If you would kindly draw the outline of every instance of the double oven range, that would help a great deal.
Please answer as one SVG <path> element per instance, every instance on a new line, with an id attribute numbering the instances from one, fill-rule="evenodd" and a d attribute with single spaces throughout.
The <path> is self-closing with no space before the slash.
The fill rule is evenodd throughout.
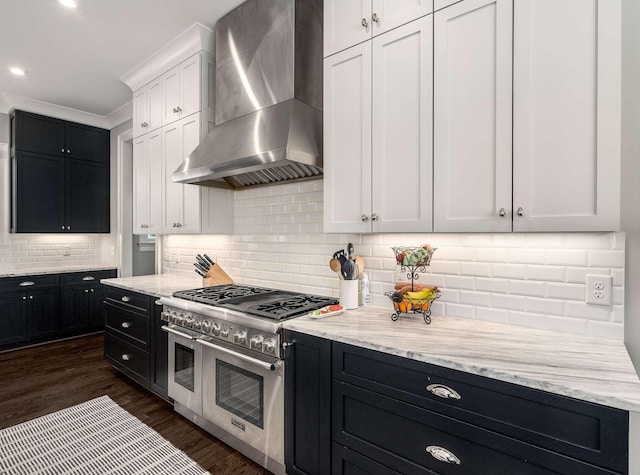
<path id="1" fill-rule="evenodd" d="M 230 284 L 175 292 L 172 298 L 162 298 L 163 309 L 162 318 L 167 324 L 161 328 L 168 333 L 168 394 L 174 401 L 174 409 L 181 414 L 269 470 L 277 474 L 285 474 L 284 455 L 284 349 L 281 344 L 281 325 L 284 320 L 305 315 L 315 310 L 338 302 L 332 298 L 236 284 Z"/>

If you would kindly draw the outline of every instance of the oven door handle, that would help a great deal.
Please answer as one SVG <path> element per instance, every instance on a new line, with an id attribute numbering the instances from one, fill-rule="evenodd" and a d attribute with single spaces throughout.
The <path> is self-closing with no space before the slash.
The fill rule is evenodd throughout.
<path id="1" fill-rule="evenodd" d="M 244 361 L 248 362 L 266 369 L 272 371 L 276 371 L 277 365 L 281 362 L 272 363 L 266 362 L 243 354 L 209 342 L 205 340 L 199 339 L 197 341 L 204 346 L 209 347 L 216 350 L 236 357 Z"/>
<path id="2" fill-rule="evenodd" d="M 191 340 L 197 340 L 197 337 L 181 332 L 167 326 L 162 326 L 161 329 L 163 331 L 169 333 Z"/>

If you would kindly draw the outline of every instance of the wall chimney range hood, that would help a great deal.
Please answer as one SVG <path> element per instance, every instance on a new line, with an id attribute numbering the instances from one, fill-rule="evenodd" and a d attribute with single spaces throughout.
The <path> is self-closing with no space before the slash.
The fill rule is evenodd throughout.
<path id="1" fill-rule="evenodd" d="M 248 0 L 216 23 L 216 84 L 215 125 L 202 142 L 173 174 L 173 181 L 210 186 L 220 186 L 236 188 L 318 178 L 322 176 L 322 0 Z"/>

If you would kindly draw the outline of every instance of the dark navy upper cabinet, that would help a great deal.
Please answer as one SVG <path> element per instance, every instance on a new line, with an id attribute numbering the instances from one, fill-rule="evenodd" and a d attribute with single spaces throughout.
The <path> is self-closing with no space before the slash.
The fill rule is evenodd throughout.
<path id="1" fill-rule="evenodd" d="M 106 233 L 110 232 L 109 217 L 109 130 L 15 110 L 11 117 L 12 209 L 12 231 L 19 233 L 53 233 L 57 232 L 96 233 Z"/>

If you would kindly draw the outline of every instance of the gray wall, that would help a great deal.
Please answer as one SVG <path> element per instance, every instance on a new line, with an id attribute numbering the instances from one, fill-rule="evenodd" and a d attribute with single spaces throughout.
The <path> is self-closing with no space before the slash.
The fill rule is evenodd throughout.
<path id="1" fill-rule="evenodd" d="M 140 251 L 139 240 L 140 236 L 134 234 L 132 242 L 133 246 L 132 253 L 132 275 L 135 276 L 155 274 L 155 251 Z"/>
<path id="2" fill-rule="evenodd" d="M 10 137 L 9 116 L 6 114 L 0 113 L 0 142 L 9 143 Z"/>
<path id="3" fill-rule="evenodd" d="M 640 28 L 640 2 L 636 0 L 623 0 L 622 25 L 623 42 L 622 47 L 622 187 L 621 226 L 626 235 L 625 292 L 625 342 L 636 369 L 640 374 L 640 291 L 640 229 Z"/>

